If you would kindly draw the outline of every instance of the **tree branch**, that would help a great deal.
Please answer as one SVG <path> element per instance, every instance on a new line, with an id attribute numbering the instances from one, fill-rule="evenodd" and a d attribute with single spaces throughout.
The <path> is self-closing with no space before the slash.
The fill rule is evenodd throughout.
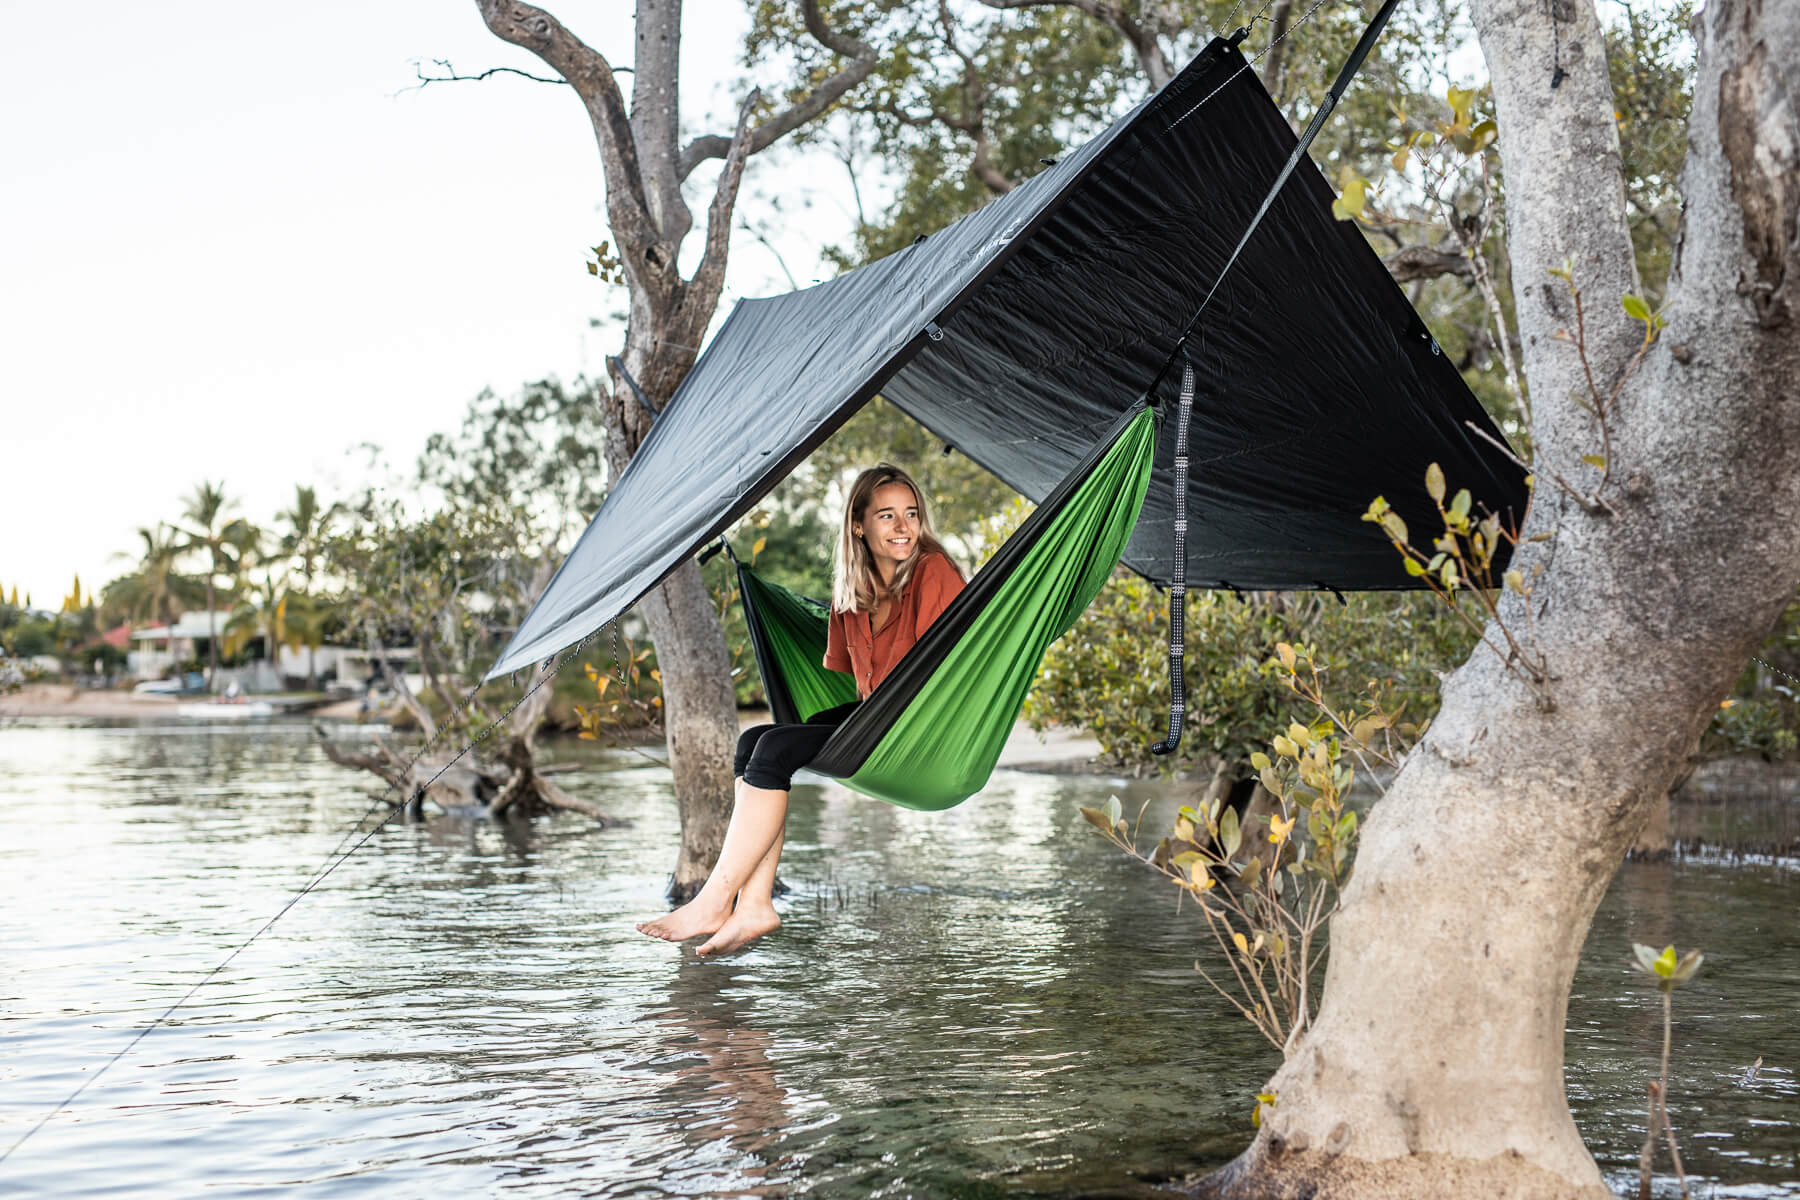
<path id="1" fill-rule="evenodd" d="M 1050 7 L 1075 8 L 1090 17 L 1106 24 L 1119 33 L 1131 47 L 1153 88 L 1161 89 L 1173 76 L 1174 72 L 1155 31 L 1147 28 L 1126 13 L 1122 5 L 1101 0 L 980 0 L 987 7 L 998 10 Z"/>
<path id="2" fill-rule="evenodd" d="M 367 649 L 382 677 L 419 724 L 423 734 L 427 739 L 434 738 L 438 732 L 437 724 L 428 711 L 418 700 L 405 680 L 403 672 L 395 672 L 388 665 L 383 646 L 371 627 L 366 630 Z"/>
<path id="3" fill-rule="evenodd" d="M 1465 254 L 1420 243 L 1406 246 L 1384 258 L 1383 262 L 1398 283 L 1405 283 L 1421 279 L 1432 279 L 1447 275 L 1470 276 L 1473 272 L 1472 264 Z"/>
<path id="4" fill-rule="evenodd" d="M 586 107 L 598 142 L 607 184 L 608 214 L 616 242 L 635 268 L 642 265 L 642 252 L 654 243 L 655 232 L 634 136 L 614 70 L 603 54 L 585 44 L 545 10 L 516 0 L 476 0 L 485 24 L 498 38 L 533 52 L 574 88 Z"/>
<path id="5" fill-rule="evenodd" d="M 744 167 L 755 134 L 749 123 L 751 114 L 760 99 L 760 90 L 753 90 L 745 99 L 740 109 L 738 123 L 708 210 L 705 250 L 690 282 L 700 302 L 693 306 L 695 311 L 711 313 L 722 288 L 731 229 L 731 220 Z"/>
<path id="6" fill-rule="evenodd" d="M 571 796 L 555 784 L 540 776 L 534 779 L 534 786 L 540 801 L 552 807 L 577 812 L 596 820 L 608 824 L 616 823 L 595 806 L 587 802 Z"/>
<path id="7" fill-rule="evenodd" d="M 939 0 L 939 13 L 944 44 L 963 65 L 964 89 L 967 105 L 963 124 L 958 125 L 943 117 L 944 122 L 969 134 L 973 142 L 972 171 L 981 182 L 996 194 L 1005 194 L 1016 186 L 993 162 L 990 143 L 985 128 L 985 109 L 987 90 L 980 70 L 973 57 L 960 46 L 955 37 L 955 20 L 947 0 Z"/>
<path id="8" fill-rule="evenodd" d="M 445 73 L 437 75 L 427 75 L 421 68 L 419 60 L 412 61 L 418 83 L 413 87 L 401 89 L 402 92 L 420 90 L 433 83 L 464 81 L 483 81 L 497 74 L 512 74 L 535 82 L 563 86 L 569 85 L 566 79 L 535 75 L 520 69 L 511 67 L 493 67 L 473 75 L 464 75 L 457 72 L 448 59 L 432 59 L 431 63 Z M 629 71 L 628 67 L 615 70 Z"/>
<path id="9" fill-rule="evenodd" d="M 327 758 L 337 765 L 368 771 L 376 774 L 395 788 L 400 788 L 402 776 L 382 760 L 373 755 L 343 749 L 332 740 L 323 725 L 315 724 L 314 731 Z M 397 802 L 404 802 L 406 796 L 398 795 Z"/>
<path id="10" fill-rule="evenodd" d="M 1287 46 L 1286 40 L 1291 14 L 1292 0 L 1275 0 L 1270 20 L 1271 24 L 1270 42 L 1266 50 L 1262 71 L 1265 87 L 1269 94 L 1279 106 L 1281 101 L 1285 58 Z"/>
<path id="11" fill-rule="evenodd" d="M 814 119 L 872 73 L 877 57 L 875 49 L 860 38 L 833 30 L 826 25 L 818 7 L 818 0 L 802 0 L 802 15 L 809 34 L 823 46 L 851 60 L 810 93 L 756 127 L 750 134 L 746 154 L 759 153 L 777 140 Z M 685 180 L 700 163 L 713 158 L 726 158 L 737 139 L 715 134 L 696 137 L 682 151 L 676 167 L 677 179 Z"/>

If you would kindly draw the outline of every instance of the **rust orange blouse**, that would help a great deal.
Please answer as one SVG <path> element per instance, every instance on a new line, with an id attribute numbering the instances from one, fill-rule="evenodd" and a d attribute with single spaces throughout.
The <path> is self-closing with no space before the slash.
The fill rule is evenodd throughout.
<path id="1" fill-rule="evenodd" d="M 866 699 L 964 586 L 964 581 L 945 555 L 930 551 L 919 562 L 889 621 L 880 631 L 873 630 L 871 611 L 831 612 L 823 665 L 828 669 L 849 673 L 855 678 L 860 698 Z"/>

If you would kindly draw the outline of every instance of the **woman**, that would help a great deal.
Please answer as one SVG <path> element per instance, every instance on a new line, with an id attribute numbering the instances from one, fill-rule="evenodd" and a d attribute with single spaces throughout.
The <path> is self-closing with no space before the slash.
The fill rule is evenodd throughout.
<path id="1" fill-rule="evenodd" d="M 963 578 L 934 535 L 921 493 L 905 471 L 885 463 L 860 473 L 849 494 L 835 557 L 832 601 L 823 666 L 853 675 L 860 698 L 866 699 L 963 587 Z M 812 761 L 836 727 L 854 712 L 861 700 L 817 714 L 801 725 L 759 725 L 743 731 L 734 761 L 735 804 L 717 864 L 696 898 L 665 917 L 636 926 L 647 935 L 674 942 L 711 934 L 699 950 L 700 955 L 727 953 L 775 930 L 780 923 L 771 898 L 783 842 L 788 799 L 793 773 Z"/>

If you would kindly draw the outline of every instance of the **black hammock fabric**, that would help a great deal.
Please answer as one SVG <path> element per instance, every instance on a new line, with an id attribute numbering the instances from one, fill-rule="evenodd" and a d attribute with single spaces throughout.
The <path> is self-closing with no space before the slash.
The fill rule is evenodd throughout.
<path id="1" fill-rule="evenodd" d="M 1138 399 L 1164 404 L 1180 375 L 1162 369 L 1297 141 L 1237 48 L 1215 39 L 1172 81 L 1102 133 L 1010 193 L 908 249 L 809 289 L 738 303 L 690 372 L 488 677 L 541 661 L 613 619 L 752 507 L 852 413 L 878 392 L 1031 500 L 1042 501 Z M 1190 445 L 1188 580 L 1195 587 L 1366 590 L 1416 587 L 1380 530 L 1359 517 L 1379 494 L 1414 528 L 1430 529 L 1435 515 L 1421 483 L 1432 461 L 1483 507 L 1521 521 L 1526 495 L 1521 471 L 1469 428 L 1499 434 L 1354 224 L 1332 219 L 1332 191 L 1311 161 L 1302 161 L 1215 296 L 1189 348 L 1200 377 Z M 1172 447 L 1163 446 L 1124 563 L 1160 584 L 1171 580 Z"/>

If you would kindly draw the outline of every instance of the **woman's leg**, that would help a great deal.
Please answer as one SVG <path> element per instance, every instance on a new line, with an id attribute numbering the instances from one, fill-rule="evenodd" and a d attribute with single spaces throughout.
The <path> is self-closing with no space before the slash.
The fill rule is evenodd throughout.
<path id="1" fill-rule="evenodd" d="M 772 885 L 787 808 L 788 792 L 753 788 L 739 778 L 733 808 L 719 857 L 703 888 L 693 899 L 662 918 L 638 924 L 637 929 L 648 935 L 673 942 L 719 931 L 732 913 L 734 901 L 768 859 L 769 891 L 762 906 L 772 913 Z"/>
<path id="2" fill-rule="evenodd" d="M 737 893 L 735 905 L 724 922 L 696 952 L 702 956 L 731 952 L 779 928 L 781 922 L 773 904 L 772 894 L 785 837 L 786 792 L 770 793 L 779 796 L 784 817 L 776 829 L 773 842 Z"/>
<path id="3" fill-rule="evenodd" d="M 668 916 L 636 926 L 642 933 L 675 942 L 706 934 L 716 934 L 699 949 L 702 954 L 724 953 L 738 948 L 780 926 L 771 897 L 784 839 L 788 794 L 793 774 L 815 757 L 833 730 L 857 706 L 850 704 L 821 713 L 802 725 L 752 727 L 741 736 L 734 768 L 738 778 L 733 810 L 718 861 L 700 893 Z"/>
<path id="4" fill-rule="evenodd" d="M 773 905 L 773 892 L 785 839 L 785 816 L 773 844 L 739 891 L 732 915 L 712 939 L 700 947 L 698 953 L 702 955 L 728 952 L 779 927 L 780 919 Z M 857 705 L 853 703 L 819 713 L 807 720 L 806 725 L 833 728 L 844 721 Z M 808 760 L 815 755 L 823 739 L 801 739 L 788 749 L 783 768 L 799 769 L 797 759 L 802 751 Z"/>

